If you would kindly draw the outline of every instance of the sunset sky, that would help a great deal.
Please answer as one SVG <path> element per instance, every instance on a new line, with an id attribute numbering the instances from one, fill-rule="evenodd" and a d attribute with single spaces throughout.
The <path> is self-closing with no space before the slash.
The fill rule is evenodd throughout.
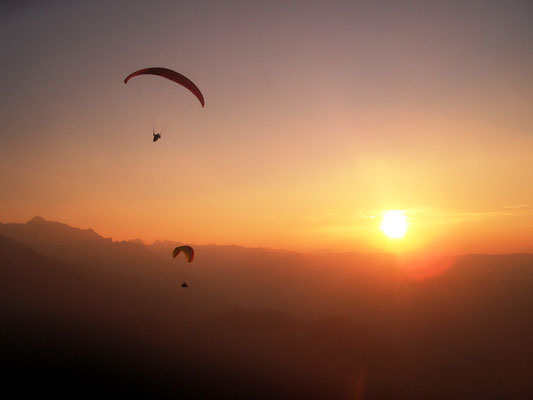
<path id="1" fill-rule="evenodd" d="M 0 136 L 0 222 L 24 222 L 36 215 L 95 231 L 116 241 L 140 238 L 147 242 L 163 238 L 196 244 L 233 244 L 310 251 L 433 251 L 446 253 L 495 252 L 533 252 L 533 1 L 355 2 L 109 1 L 9 1 L 0 5 Z M 150 116 L 133 85 L 122 83 L 125 77 L 136 69 L 161 65 L 186 75 L 200 87 L 207 101 L 204 110 L 187 97 L 182 87 L 179 120 L 154 144 Z M 385 210 L 402 210 L 410 225 L 401 239 L 388 239 L 379 228 Z M 155 102 L 166 102 L 157 90 L 161 82 L 155 82 Z"/>

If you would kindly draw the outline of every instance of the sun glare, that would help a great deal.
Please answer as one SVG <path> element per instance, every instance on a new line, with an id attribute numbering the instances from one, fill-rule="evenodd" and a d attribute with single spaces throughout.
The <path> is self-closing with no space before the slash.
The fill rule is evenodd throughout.
<path id="1" fill-rule="evenodd" d="M 388 237 L 394 239 L 402 238 L 405 234 L 407 230 L 408 224 L 408 219 L 404 211 L 398 210 L 389 210 L 384 212 L 380 228 L 384 233 Z"/>

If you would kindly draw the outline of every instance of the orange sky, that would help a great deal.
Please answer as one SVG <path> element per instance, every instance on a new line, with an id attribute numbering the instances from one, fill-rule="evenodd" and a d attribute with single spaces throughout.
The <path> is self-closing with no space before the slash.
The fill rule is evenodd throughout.
<path id="1" fill-rule="evenodd" d="M 1 47 L 11 62 L 0 65 L 2 138 L 0 150 L 0 222 L 24 222 L 35 215 L 93 229 L 116 240 L 138 238 L 149 242 L 160 237 L 192 243 L 238 244 L 303 250 L 412 251 L 423 249 L 452 253 L 533 251 L 533 98 L 532 7 L 524 2 L 504 6 L 495 2 L 440 5 L 423 1 L 388 5 L 337 3 L 327 7 L 314 2 L 273 2 L 258 7 L 230 1 L 227 5 L 162 2 L 152 8 L 137 2 L 75 4 L 53 3 L 9 7 L 1 15 Z M 205 110 L 192 105 L 156 144 L 152 143 L 150 115 L 134 87 L 122 82 L 127 73 L 146 66 L 164 66 L 178 70 L 196 82 L 206 97 Z M 405 210 L 411 226 L 402 240 L 387 239 L 379 229 L 381 212 L 390 209 Z M 159 82 L 154 83 L 155 104 L 167 104 Z M 179 111 L 191 106 L 185 95 L 176 106 Z"/>

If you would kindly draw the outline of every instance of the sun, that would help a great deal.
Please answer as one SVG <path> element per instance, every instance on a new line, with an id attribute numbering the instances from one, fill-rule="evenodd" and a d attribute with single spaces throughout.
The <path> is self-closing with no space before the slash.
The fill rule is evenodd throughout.
<path id="1" fill-rule="evenodd" d="M 408 225 L 408 219 L 404 211 L 398 210 L 389 210 L 384 212 L 380 228 L 384 233 L 388 237 L 394 239 L 398 239 L 403 237 L 407 231 Z"/>

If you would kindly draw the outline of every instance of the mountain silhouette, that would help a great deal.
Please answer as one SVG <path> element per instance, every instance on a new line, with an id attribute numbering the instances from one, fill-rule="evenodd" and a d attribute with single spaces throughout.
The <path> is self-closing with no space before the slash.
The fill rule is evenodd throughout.
<path id="1" fill-rule="evenodd" d="M 113 397 L 190 398 L 288 398 L 345 399 L 362 392 L 365 398 L 530 398 L 533 392 L 530 376 L 533 357 L 530 339 L 533 335 L 533 254 L 470 255 L 457 258 L 445 269 L 428 279 L 412 279 L 393 256 L 381 254 L 308 254 L 234 246 L 194 246 L 198 257 L 191 266 L 170 258 L 169 250 L 178 242 L 162 241 L 149 245 L 138 242 L 114 242 L 95 233 L 37 217 L 24 224 L 0 224 L 0 312 L 2 361 L 10 372 L 3 379 L 22 396 L 66 397 L 95 397 L 101 392 Z M 179 288 L 183 272 L 190 273 L 189 290 Z M 20 376 L 37 383 L 32 386 L 20 384 Z"/>

